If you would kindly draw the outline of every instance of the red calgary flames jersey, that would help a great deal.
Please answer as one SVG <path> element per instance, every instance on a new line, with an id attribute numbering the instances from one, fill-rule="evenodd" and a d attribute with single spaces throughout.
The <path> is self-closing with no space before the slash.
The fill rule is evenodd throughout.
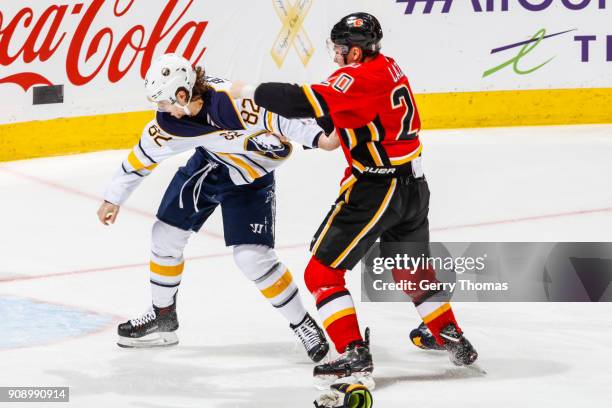
<path id="1" fill-rule="evenodd" d="M 353 174 L 357 176 L 364 173 L 384 173 L 384 169 L 404 165 L 420 155 L 421 145 L 418 135 L 420 128 L 420 119 L 408 80 L 396 62 L 391 58 L 379 54 L 374 60 L 365 63 L 348 65 L 338 70 L 324 83 L 302 87 L 317 116 L 330 114 L 342 142 L 342 146 L 349 165 L 344 182 Z"/>

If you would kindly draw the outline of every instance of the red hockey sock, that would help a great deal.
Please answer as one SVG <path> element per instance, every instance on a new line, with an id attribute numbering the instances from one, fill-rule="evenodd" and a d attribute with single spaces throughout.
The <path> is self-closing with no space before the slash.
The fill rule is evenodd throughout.
<path id="1" fill-rule="evenodd" d="M 449 324 L 454 324 L 460 334 L 462 333 L 456 320 L 452 309 L 450 303 L 446 302 L 423 302 L 417 306 L 417 310 L 438 344 L 443 345 L 444 341 L 440 335 L 440 331 Z"/>
<path id="2" fill-rule="evenodd" d="M 345 281 L 344 277 L 346 270 L 340 269 L 335 269 L 325 265 L 312 256 L 305 272 L 305 282 L 310 292 L 314 295 L 323 326 L 339 353 L 344 352 L 347 346 L 354 341 L 363 340 L 361 335 L 354 305 L 351 295 L 345 286 Z"/>

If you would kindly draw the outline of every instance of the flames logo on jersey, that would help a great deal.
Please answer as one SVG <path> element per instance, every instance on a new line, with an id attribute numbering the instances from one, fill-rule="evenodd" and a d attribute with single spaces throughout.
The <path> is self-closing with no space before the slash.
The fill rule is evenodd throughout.
<path id="1" fill-rule="evenodd" d="M 248 151 L 254 152 L 271 159 L 278 160 L 282 160 L 286 159 L 291 155 L 292 149 L 292 145 L 289 143 L 284 143 L 277 137 L 266 132 L 265 133 L 257 134 L 246 139 L 245 148 Z"/>

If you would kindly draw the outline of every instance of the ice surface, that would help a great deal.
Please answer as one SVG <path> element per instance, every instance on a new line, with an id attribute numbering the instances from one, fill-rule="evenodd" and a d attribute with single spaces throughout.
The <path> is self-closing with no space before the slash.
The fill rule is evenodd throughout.
<path id="1" fill-rule="evenodd" d="M 283 319 L 233 265 L 230 251 L 224 247 L 219 214 L 215 214 L 199 235 L 193 237 L 186 252 L 187 263 L 179 298 L 180 346 L 162 350 L 123 350 L 115 345 L 115 323 L 143 313 L 150 302 L 147 266 L 150 227 L 163 190 L 187 154 L 162 164 L 121 210 L 116 226 L 104 227 L 95 218 L 103 188 L 126 154 L 126 150 L 0 164 L 0 256 L 0 386 L 71 386 L 71 407 L 309 407 L 317 394 L 311 384 L 311 367 Z M 420 351 L 411 346 L 408 334 L 419 320 L 410 304 L 358 304 L 362 327 L 371 326 L 377 383 L 375 407 L 521 407 L 608 406 L 612 359 L 612 304 L 485 304 L 463 303 L 454 306 L 465 332 L 480 352 L 480 363 L 489 374 L 452 366 L 445 355 Z M 437 131 L 423 132 L 425 169 L 432 193 L 431 214 L 432 239 L 442 241 L 612 241 L 612 159 L 612 125 Z M 335 197 L 344 163 L 340 153 L 296 150 L 294 157 L 277 172 L 277 252 L 298 279 L 307 308 L 314 310 L 313 302 L 300 280 L 308 257 L 307 244 Z M 359 299 L 359 272 L 350 274 L 349 285 Z M 66 319 L 72 321 L 61 339 L 56 337 L 58 327 L 65 327 Z"/>

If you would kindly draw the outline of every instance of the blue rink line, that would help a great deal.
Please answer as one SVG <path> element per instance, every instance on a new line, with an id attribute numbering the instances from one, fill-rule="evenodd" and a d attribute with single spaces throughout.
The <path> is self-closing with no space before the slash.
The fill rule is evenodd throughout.
<path id="1" fill-rule="evenodd" d="M 0 299 L 0 350 L 5 349 L 28 347 L 41 345 L 81 336 L 95 332 L 108 325 L 114 320 L 112 316 L 99 314 L 71 307 L 36 301 L 30 299 L 3 295 Z"/>

